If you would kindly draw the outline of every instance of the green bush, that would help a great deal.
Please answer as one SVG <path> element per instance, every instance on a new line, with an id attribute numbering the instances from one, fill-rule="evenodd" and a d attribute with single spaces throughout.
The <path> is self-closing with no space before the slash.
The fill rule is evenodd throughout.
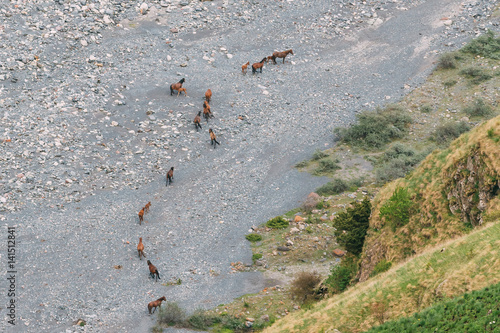
<path id="1" fill-rule="evenodd" d="M 298 299 L 300 303 L 305 303 L 309 299 L 315 294 L 315 291 L 321 281 L 321 276 L 316 272 L 300 272 L 291 283 L 290 292 L 293 298 Z"/>
<path id="2" fill-rule="evenodd" d="M 430 139 L 435 142 L 442 146 L 444 145 L 448 145 L 450 141 L 458 137 L 462 134 L 470 130 L 470 126 L 465 122 L 461 121 L 459 122 L 448 122 L 436 128 L 430 135 Z"/>
<path id="3" fill-rule="evenodd" d="M 392 262 L 387 261 L 384 259 L 381 260 L 381 261 L 376 264 L 373 270 L 370 275 L 372 277 L 376 275 L 386 271 L 389 270 L 392 265 Z"/>
<path id="4" fill-rule="evenodd" d="M 453 53 L 448 53 L 441 55 L 438 61 L 437 68 L 442 69 L 453 69 L 457 67 L 457 64 L 455 56 Z"/>
<path id="5" fill-rule="evenodd" d="M 264 256 L 260 253 L 254 253 L 252 256 L 252 260 L 255 261 L 260 259 Z"/>
<path id="6" fill-rule="evenodd" d="M 339 265 L 335 265 L 332 269 L 330 274 L 325 282 L 329 289 L 332 293 L 337 294 L 343 292 L 351 283 L 353 279 L 356 275 L 358 271 L 358 259 L 352 256 L 345 256 Z"/>
<path id="7" fill-rule="evenodd" d="M 460 71 L 460 74 L 465 76 L 470 79 L 473 84 L 478 84 L 482 82 L 486 81 L 492 78 L 492 76 L 486 73 L 483 69 L 476 67 L 469 67 Z"/>
<path id="8" fill-rule="evenodd" d="M 367 197 L 361 202 L 353 202 L 351 207 L 344 212 L 340 212 L 333 221 L 333 225 L 336 229 L 334 233 L 337 239 L 338 244 L 342 246 L 350 253 L 354 255 L 358 255 L 361 253 L 367 231 L 369 224 L 369 219 L 371 212 L 371 204 Z"/>
<path id="9" fill-rule="evenodd" d="M 188 327 L 201 330 L 208 330 L 212 326 L 216 324 L 221 322 L 221 318 L 218 316 L 210 314 L 206 311 L 202 309 L 198 309 L 187 319 Z"/>
<path id="10" fill-rule="evenodd" d="M 282 217 L 280 216 L 278 216 L 267 221 L 266 224 L 267 227 L 275 229 L 281 229 L 285 228 L 289 226 L 289 222 Z"/>
<path id="11" fill-rule="evenodd" d="M 245 237 L 248 241 L 253 242 L 257 242 L 262 240 L 262 236 L 260 234 L 252 233 L 245 236 Z"/>
<path id="12" fill-rule="evenodd" d="M 431 113 L 433 109 L 431 108 L 433 107 L 427 104 L 426 105 L 422 105 L 420 108 L 420 111 L 423 113 Z"/>
<path id="13" fill-rule="evenodd" d="M 393 321 L 389 321 L 379 326 L 373 327 L 367 331 L 371 333 L 380 332 L 416 332 L 423 333 L 446 332 L 500 332 L 500 309 L 499 304 L 500 284 L 496 284 L 478 291 L 474 291 L 463 295 L 452 300 L 440 302 L 410 317 L 404 317 Z"/>
<path id="14" fill-rule="evenodd" d="M 324 158 L 320 160 L 319 159 L 318 166 L 313 172 L 314 175 L 322 175 L 326 173 L 330 173 L 342 168 L 338 165 L 338 161 L 334 160 L 330 158 Z"/>
<path id="15" fill-rule="evenodd" d="M 323 158 L 330 156 L 319 149 L 315 150 L 315 151 L 312 156 L 312 160 L 314 161 L 319 160 Z"/>
<path id="16" fill-rule="evenodd" d="M 342 142 L 367 149 L 379 149 L 394 139 L 401 138 L 405 135 L 407 126 L 412 122 L 412 118 L 408 115 L 404 109 L 398 106 L 392 105 L 382 109 L 377 109 L 374 111 L 366 111 L 356 116 L 357 122 L 348 128 L 335 128 L 334 132 Z"/>
<path id="17" fill-rule="evenodd" d="M 298 162 L 295 166 L 297 168 L 302 168 L 306 167 L 309 163 L 308 161 L 300 161 L 302 162 Z"/>
<path id="18" fill-rule="evenodd" d="M 169 326 L 176 325 L 184 323 L 186 317 L 186 313 L 177 303 L 173 302 L 167 302 L 162 305 L 158 314 L 158 322 L 163 325 L 167 325 Z"/>
<path id="19" fill-rule="evenodd" d="M 394 232 L 398 227 L 403 226 L 407 224 L 413 212 L 414 204 L 408 191 L 409 190 L 405 188 L 397 187 L 392 196 L 385 203 L 380 209 L 380 217 L 385 219 L 388 222 Z"/>
<path id="20" fill-rule="evenodd" d="M 455 80 L 446 80 L 448 81 L 444 81 L 443 84 L 445 87 L 449 88 L 457 84 L 457 81 Z"/>
<path id="21" fill-rule="evenodd" d="M 487 33 L 469 42 L 466 46 L 461 49 L 462 52 L 471 54 L 478 55 L 492 59 L 500 60 L 500 38 L 495 38 L 495 34 L 490 29 Z"/>
<path id="22" fill-rule="evenodd" d="M 334 195 L 337 194 L 341 193 L 345 191 L 349 188 L 349 184 L 348 182 L 344 180 L 339 178 L 336 178 L 331 181 L 317 189 L 316 193 L 322 196 Z"/>
<path id="23" fill-rule="evenodd" d="M 418 152 L 413 148 L 400 143 L 394 143 L 384 154 L 378 162 L 382 164 L 375 169 L 376 177 L 376 181 L 382 184 L 398 178 L 401 178 L 414 169 L 430 152 L 428 149 Z"/>
<path id="24" fill-rule="evenodd" d="M 486 104 L 482 98 L 476 98 L 471 105 L 467 106 L 463 110 L 468 116 L 473 117 L 485 117 L 491 115 L 493 112 L 491 107 L 490 106 Z"/>

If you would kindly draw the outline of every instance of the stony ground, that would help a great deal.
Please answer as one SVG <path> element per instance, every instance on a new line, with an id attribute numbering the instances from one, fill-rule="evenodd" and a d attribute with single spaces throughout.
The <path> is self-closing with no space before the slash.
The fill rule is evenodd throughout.
<path id="1" fill-rule="evenodd" d="M 147 315 L 146 303 L 164 295 L 189 310 L 211 307 L 272 284 L 257 273 L 232 273 L 230 262 L 251 262 L 251 252 L 244 236 L 250 227 L 295 207 L 310 192 L 326 180 L 297 173 L 292 166 L 318 149 L 333 145 L 332 128 L 352 122 L 355 112 L 397 100 L 424 80 L 439 52 L 456 49 L 465 41 L 489 29 L 498 30 L 498 19 L 490 17 L 496 0 L 378 1 L 152 1 L 145 3 L 109 1 L 18 1 L 0 2 L 0 220 L 3 228 L 16 225 L 18 271 L 17 326 L 8 328 L 8 332 L 146 332 L 156 317 Z M 283 63 L 265 65 L 262 74 L 241 74 L 241 64 L 258 62 L 273 51 L 292 48 L 294 52 Z M 209 87 L 213 92 L 212 110 L 215 116 L 197 133 L 191 121 L 202 106 L 204 93 Z M 137 237 L 143 237 L 146 256 L 160 269 L 162 283 L 149 280 L 147 264 L 136 257 Z M 184 77 L 188 96 L 170 96 L 168 86 Z M 137 212 L 150 200 L 153 205 L 144 225 L 138 226 Z M 214 128 L 221 145 L 211 149 L 207 128 Z M 175 166 L 174 185 L 165 188 L 165 172 Z M 180 286 L 162 285 L 176 278 L 183 280 Z M 80 317 L 88 323 L 83 327 L 72 326 Z M 7 262 L 2 250 L 0 260 Z"/>

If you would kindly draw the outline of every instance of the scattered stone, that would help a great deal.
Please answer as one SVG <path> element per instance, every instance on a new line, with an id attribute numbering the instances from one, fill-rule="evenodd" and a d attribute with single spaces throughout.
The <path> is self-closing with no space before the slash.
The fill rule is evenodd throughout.
<path id="1" fill-rule="evenodd" d="M 345 251 L 344 251 L 340 249 L 335 249 L 334 251 L 333 249 L 333 254 L 338 257 L 342 257 L 346 254 Z"/>

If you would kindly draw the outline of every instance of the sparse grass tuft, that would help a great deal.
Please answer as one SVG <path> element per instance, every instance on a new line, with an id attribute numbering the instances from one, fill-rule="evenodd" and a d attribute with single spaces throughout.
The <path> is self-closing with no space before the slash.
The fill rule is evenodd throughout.
<path id="1" fill-rule="evenodd" d="M 455 69 L 457 66 L 457 64 L 455 56 L 453 53 L 448 53 L 441 55 L 438 61 L 437 68 L 440 69 Z"/>
<path id="2" fill-rule="evenodd" d="M 315 161 L 322 159 L 329 156 L 328 154 L 318 149 L 313 153 L 312 158 L 312 160 Z"/>
<path id="3" fill-rule="evenodd" d="M 175 302 L 167 302 L 162 305 L 159 311 L 158 316 L 158 320 L 159 324 L 167 326 L 177 325 L 183 323 L 186 318 L 186 312 Z"/>
<path id="4" fill-rule="evenodd" d="M 485 103 L 483 99 L 481 98 L 476 98 L 471 105 L 468 106 L 464 108 L 463 112 L 467 114 L 468 116 L 473 117 L 486 117 L 492 114 L 493 112 L 491 107 Z"/>
<path id="5" fill-rule="evenodd" d="M 449 142 L 458 137 L 462 134 L 470 130 L 471 127 L 465 122 L 462 121 L 458 122 L 448 122 L 436 128 L 430 135 L 430 139 L 440 145 L 445 145 L 449 144 Z"/>
<path id="6" fill-rule="evenodd" d="M 381 261 L 376 264 L 374 269 L 370 275 L 372 277 L 377 275 L 390 269 L 392 265 L 392 262 L 385 260 L 387 259 L 382 259 Z"/>
<path id="7" fill-rule="evenodd" d="M 420 111 L 423 113 L 431 113 L 432 111 L 432 107 L 430 105 L 426 104 L 420 107 Z"/>
<path id="8" fill-rule="evenodd" d="M 318 163 L 318 166 L 312 173 L 317 176 L 323 175 L 334 172 L 335 171 L 341 169 L 341 168 L 338 164 L 338 160 L 333 160 L 333 159 L 329 157 L 325 157 L 325 158 L 320 159 Z"/>
<path id="9" fill-rule="evenodd" d="M 476 67 L 467 67 L 460 71 L 460 74 L 465 76 L 471 80 L 470 82 L 474 84 L 478 84 L 482 82 L 486 81 L 492 78 L 492 76 L 484 71 L 483 69 Z"/>
<path id="10" fill-rule="evenodd" d="M 252 233 L 245 236 L 245 237 L 248 241 L 253 242 L 257 242 L 262 240 L 262 236 L 260 234 Z"/>
<path id="11" fill-rule="evenodd" d="M 349 189 L 349 184 L 348 182 L 344 180 L 339 178 L 336 178 L 331 181 L 317 189 L 316 193 L 317 193 L 322 196 L 325 196 L 337 194 L 341 193 Z"/>
<path id="12" fill-rule="evenodd" d="M 285 228 L 289 226 L 289 222 L 282 217 L 281 216 L 277 216 L 277 217 L 271 219 L 266 222 L 266 226 L 270 228 L 277 229 L 281 229 Z"/>

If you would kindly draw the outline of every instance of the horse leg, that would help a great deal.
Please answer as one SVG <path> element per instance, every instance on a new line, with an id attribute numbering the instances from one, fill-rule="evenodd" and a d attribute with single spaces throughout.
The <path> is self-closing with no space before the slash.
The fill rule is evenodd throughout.
<path id="1" fill-rule="evenodd" d="M 170 86 L 171 96 L 173 95 L 173 90 L 172 86 Z"/>

